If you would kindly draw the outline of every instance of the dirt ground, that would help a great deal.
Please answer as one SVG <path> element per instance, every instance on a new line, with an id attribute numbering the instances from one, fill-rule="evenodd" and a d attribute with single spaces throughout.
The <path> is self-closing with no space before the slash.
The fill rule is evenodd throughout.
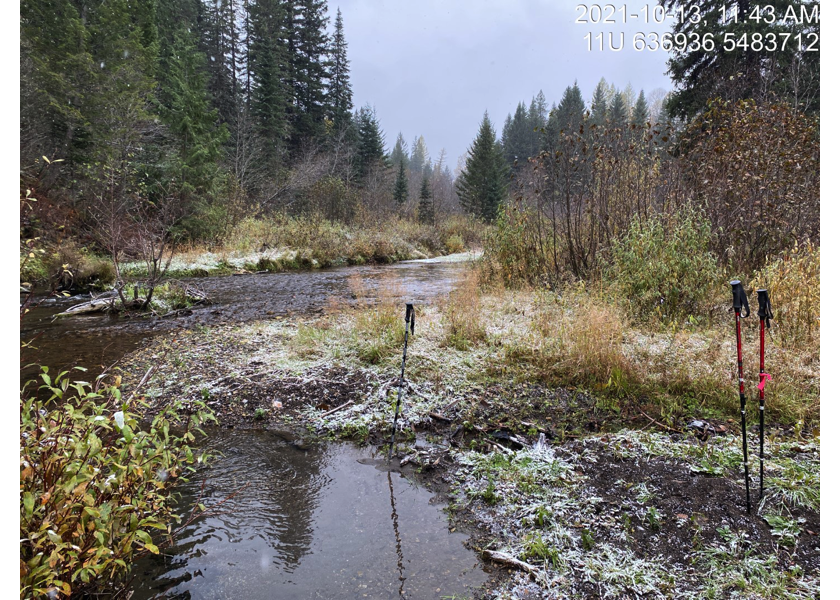
<path id="1" fill-rule="evenodd" d="M 753 511 L 746 513 L 741 465 L 738 461 L 740 429 L 730 422 L 707 418 L 700 429 L 686 426 L 680 432 L 659 422 L 643 399 L 625 401 L 619 410 L 584 390 L 513 382 L 470 382 L 452 389 L 422 381 L 408 380 L 396 452 L 402 468 L 447 502 L 453 526 L 470 534 L 470 546 L 477 552 L 498 551 L 527 565 L 486 560 L 489 580 L 475 598 L 724 597 L 807 598 L 819 593 L 820 543 L 818 441 L 792 437 L 788 428 L 768 427 L 774 434 L 769 460 L 784 461 L 785 473 L 794 473 L 799 462 L 812 478 L 816 468 L 816 506 L 787 501 L 781 493 L 768 494 L 763 504 L 757 500 L 757 460 L 753 459 Z M 265 340 L 255 339 L 228 345 L 216 331 L 198 339 L 168 339 L 134 356 L 124 368 L 127 383 L 139 381 L 151 361 L 163 362 L 175 374 L 158 377 L 144 403 L 148 416 L 175 400 L 205 402 L 217 415 L 220 427 L 281 429 L 303 439 L 341 438 L 378 446 L 387 442 L 397 383 L 392 370 L 342 365 L 338 360 L 300 361 L 280 369 L 260 352 Z M 550 515 L 550 526 L 533 521 L 535 507 Z M 549 465 L 544 473 L 529 471 L 534 460 Z M 194 385 L 178 385 L 179 373 L 189 373 Z M 706 454 L 723 465 L 703 467 Z M 480 461 L 499 463 L 499 476 Z"/>

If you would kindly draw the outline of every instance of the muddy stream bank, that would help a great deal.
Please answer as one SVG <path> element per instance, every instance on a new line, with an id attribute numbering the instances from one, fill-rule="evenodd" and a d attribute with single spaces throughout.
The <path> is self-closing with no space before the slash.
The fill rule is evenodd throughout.
<path id="1" fill-rule="evenodd" d="M 196 307 L 179 316 L 167 318 L 89 314 L 55 318 L 56 314 L 91 298 L 87 295 L 62 298 L 37 297 L 30 311 L 21 322 L 20 337 L 23 342 L 33 340 L 34 350 L 25 353 L 23 360 L 49 366 L 52 370 L 80 366 L 97 373 L 139 347 L 150 338 L 167 331 L 230 323 L 241 323 L 265 319 L 315 315 L 331 304 L 346 306 L 360 301 L 354 280 L 364 283 L 364 294 L 369 298 L 377 296 L 383 289 L 397 285 L 411 301 L 424 304 L 449 292 L 469 262 L 471 255 L 466 253 L 438 259 L 402 262 L 392 265 L 347 267 L 315 271 L 217 276 L 183 280 L 207 293 L 213 304 Z"/>

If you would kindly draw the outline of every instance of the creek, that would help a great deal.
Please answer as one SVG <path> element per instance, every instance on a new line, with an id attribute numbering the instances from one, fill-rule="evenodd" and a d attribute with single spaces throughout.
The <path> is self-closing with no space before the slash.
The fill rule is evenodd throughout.
<path id="1" fill-rule="evenodd" d="M 349 443 L 327 442 L 307 445 L 280 431 L 213 429 L 201 444 L 218 456 L 179 488 L 178 511 L 186 516 L 197 501 L 210 507 L 239 490 L 213 513 L 199 517 L 177 533 L 174 545 L 138 561 L 132 569 L 133 598 L 221 599 L 226 598 L 432 598 L 468 596 L 488 579 L 476 554 L 465 546 L 468 535 L 451 529 L 444 509 L 446 501 L 399 471 L 390 472 L 373 447 L 363 449 Z M 410 261 L 387 266 L 351 267 L 299 273 L 253 274 L 190 280 L 211 296 L 213 304 L 192 309 L 191 314 L 167 319 L 129 318 L 100 314 L 53 318 L 56 314 L 86 298 L 52 299 L 42 297 L 21 322 L 21 340 L 33 340 L 32 359 L 53 369 L 83 366 L 96 374 L 158 334 L 183 328 L 278 318 L 314 315 L 331 305 L 351 304 L 397 287 L 408 300 L 422 305 L 448 293 L 463 273 L 467 262 L 449 260 Z"/>

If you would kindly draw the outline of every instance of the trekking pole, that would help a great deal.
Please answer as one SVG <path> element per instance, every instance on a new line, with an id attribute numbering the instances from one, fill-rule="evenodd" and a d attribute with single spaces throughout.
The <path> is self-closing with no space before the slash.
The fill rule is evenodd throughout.
<path id="1" fill-rule="evenodd" d="M 759 309 L 758 314 L 760 321 L 760 381 L 758 385 L 760 409 L 760 490 L 759 499 L 763 498 L 764 468 L 764 425 L 765 403 L 765 386 L 767 382 L 773 380 L 771 376 L 765 372 L 765 320 L 766 322 L 766 330 L 770 329 L 770 321 L 773 317 L 768 291 L 764 289 L 757 290 L 758 297 Z"/>
<path id="2" fill-rule="evenodd" d="M 748 456 L 746 422 L 746 403 L 743 372 L 743 366 L 740 322 L 742 306 L 746 313 L 742 317 L 747 318 L 750 313 L 748 301 L 740 280 L 731 281 L 733 300 L 733 308 L 735 316 L 737 347 L 737 360 L 741 414 L 742 439 L 747 511 L 749 513 L 751 509 L 748 467 Z"/>
<path id="3" fill-rule="evenodd" d="M 413 304 L 406 303 L 404 346 L 402 360 L 402 366 L 398 391 L 398 395 L 393 424 L 391 437 L 388 454 L 388 461 L 390 461 L 394 443 L 398 416 L 400 411 L 401 399 L 404 377 L 409 331 L 414 335 L 415 314 Z"/>

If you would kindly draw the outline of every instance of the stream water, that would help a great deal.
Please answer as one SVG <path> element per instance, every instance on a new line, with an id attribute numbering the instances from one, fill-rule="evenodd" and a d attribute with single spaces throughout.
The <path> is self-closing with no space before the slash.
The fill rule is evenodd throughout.
<path id="1" fill-rule="evenodd" d="M 198 477 L 181 488 L 181 506 L 185 512 L 202 494 L 207 507 L 248 483 L 240 493 L 221 507 L 222 514 L 193 521 L 178 537 L 177 545 L 160 555 L 147 557 L 135 565 L 134 600 L 145 600 L 154 597 L 204 599 L 416 598 L 425 599 L 464 595 L 487 579 L 477 555 L 464 546 L 467 534 L 449 531 L 448 519 L 442 505 L 430 504 L 433 494 L 397 473 L 388 473 L 372 448 L 365 450 L 346 443 L 331 443 L 301 448 L 268 431 L 228 431 L 215 433 L 209 444 L 224 454 L 201 474 L 207 480 L 201 493 L 202 482 Z"/>
<path id="2" fill-rule="evenodd" d="M 408 302 L 424 303 L 448 292 L 463 272 L 467 262 L 441 259 L 397 263 L 393 265 L 350 267 L 303 272 L 291 272 L 198 278 L 185 281 L 205 291 L 212 300 L 212 304 L 193 308 L 191 314 L 169 318 L 122 317 L 98 313 L 55 318 L 56 314 L 90 297 L 58 299 L 43 297 L 36 299 L 33 306 L 21 323 L 20 332 L 21 340 L 31 341 L 35 349 L 24 353 L 22 360 L 46 365 L 53 369 L 64 369 L 79 365 L 97 373 L 140 346 L 143 341 L 164 331 L 206 325 L 252 321 L 279 316 L 292 316 L 312 314 L 330 303 L 351 304 L 359 300 L 359 292 L 352 283 L 355 279 L 363 283 L 365 296 L 374 297 L 386 286 L 399 286 Z"/>
<path id="3" fill-rule="evenodd" d="M 133 598 L 223 599 L 303 598 L 419 598 L 464 597 L 487 579 L 478 557 L 464 546 L 467 534 L 450 531 L 447 515 L 432 493 L 398 472 L 389 472 L 373 448 L 361 449 L 347 443 L 325 443 L 304 447 L 278 432 L 212 429 L 204 442 L 219 456 L 180 488 L 179 511 L 185 515 L 196 502 L 211 506 L 238 490 L 215 514 L 199 517 L 178 533 L 175 544 L 160 555 L 146 557 L 133 566 Z M 378 294 L 383 286 L 399 286 L 408 301 L 426 303 L 451 290 L 465 268 L 465 262 L 419 261 L 379 267 L 353 267 L 310 272 L 213 277 L 192 280 L 212 297 L 213 305 L 193 309 L 192 314 L 169 319 L 124 319 L 107 315 L 82 315 L 57 319 L 53 316 L 85 298 L 40 301 L 21 322 L 21 340 L 35 340 L 31 359 L 55 369 L 78 365 L 97 373 L 160 332 L 178 328 L 310 314 L 331 303 L 351 303 Z M 364 292 L 352 281 L 360 277 Z"/>

